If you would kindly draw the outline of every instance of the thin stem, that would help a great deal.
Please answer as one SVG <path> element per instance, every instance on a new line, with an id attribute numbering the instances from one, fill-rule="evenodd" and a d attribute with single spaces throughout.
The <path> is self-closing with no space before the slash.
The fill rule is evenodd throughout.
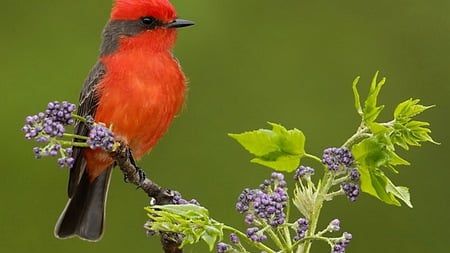
<path id="1" fill-rule="evenodd" d="M 62 146 L 66 146 L 83 147 L 89 147 L 89 145 L 88 144 L 84 142 L 80 142 L 66 141 L 59 141 L 59 142 Z"/>
<path id="2" fill-rule="evenodd" d="M 334 198 L 334 197 L 343 195 L 345 194 L 343 190 L 341 188 L 340 190 L 330 193 L 325 196 L 325 200 L 330 201 Z"/>
<path id="3" fill-rule="evenodd" d="M 334 185 L 332 184 L 334 177 L 330 172 L 326 170 L 323 177 L 322 181 L 323 183 L 318 185 L 317 190 L 315 194 L 315 203 L 313 208 L 310 212 L 310 221 L 309 219 L 310 225 L 307 234 L 307 238 L 313 238 L 316 230 L 321 210 L 324 201 L 330 188 Z M 303 240 L 305 241 L 304 245 L 298 247 L 297 252 L 300 253 L 308 253 L 310 250 L 312 244 L 312 240 Z"/>
<path id="4" fill-rule="evenodd" d="M 283 229 L 282 233 L 283 233 L 286 243 L 286 245 L 290 252 L 292 249 L 292 243 L 290 233 L 289 227 L 288 226 L 284 226 Z"/>
<path id="5" fill-rule="evenodd" d="M 363 139 L 368 138 L 371 136 L 370 131 L 370 129 L 363 125 L 365 124 L 362 122 L 356 133 L 347 140 L 342 146 L 350 148 L 351 147 L 359 142 Z"/>
<path id="6" fill-rule="evenodd" d="M 280 239 L 277 235 L 273 230 L 272 227 L 269 226 L 266 230 L 271 239 L 274 241 L 278 248 L 283 249 L 287 248 L 286 247 L 280 240 Z"/>
<path id="7" fill-rule="evenodd" d="M 305 153 L 304 156 L 312 159 L 320 163 L 322 163 L 322 161 L 319 157 L 309 154 Z"/>
<path id="8" fill-rule="evenodd" d="M 65 133 L 64 132 L 63 136 L 73 138 L 85 140 L 88 140 L 89 138 L 90 137 L 75 134 Z"/>
<path id="9" fill-rule="evenodd" d="M 349 176 L 346 176 L 333 180 L 332 185 L 337 185 L 342 183 L 346 181 L 350 178 Z"/>
<path id="10" fill-rule="evenodd" d="M 72 113 L 72 118 L 74 118 L 74 119 L 82 122 L 86 122 L 87 121 L 85 117 L 80 116 L 74 113 Z"/>

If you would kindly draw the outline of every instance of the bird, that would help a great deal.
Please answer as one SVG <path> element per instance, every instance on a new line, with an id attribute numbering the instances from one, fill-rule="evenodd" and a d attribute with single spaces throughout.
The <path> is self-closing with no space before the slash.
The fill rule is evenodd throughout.
<path id="1" fill-rule="evenodd" d="M 184 105 L 187 89 L 187 81 L 179 63 L 172 52 L 177 36 L 177 28 L 191 26 L 194 22 L 178 18 L 174 6 L 167 0 L 116 0 L 113 4 L 110 17 L 103 30 L 99 55 L 98 59 L 85 80 L 80 94 L 77 114 L 83 117 L 92 117 L 96 121 L 112 127 L 115 139 L 125 144 L 131 149 L 134 158 L 139 159 L 150 151 L 167 130 L 172 121 Z M 56 237 L 62 239 L 74 237 L 89 241 L 97 241 L 101 239 L 104 231 L 106 201 L 112 169 L 115 165 L 114 161 L 103 149 L 94 149 L 74 147 L 72 156 L 74 162 L 69 174 L 68 191 L 68 201 L 55 226 L 54 233 Z M 85 136 L 89 134 L 88 124 L 76 121 L 73 134 Z"/>

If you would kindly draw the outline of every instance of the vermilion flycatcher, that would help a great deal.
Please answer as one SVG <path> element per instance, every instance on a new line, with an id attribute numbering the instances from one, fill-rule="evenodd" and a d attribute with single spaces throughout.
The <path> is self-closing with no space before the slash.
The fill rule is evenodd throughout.
<path id="1" fill-rule="evenodd" d="M 88 75 L 80 95 L 80 104 L 77 113 L 82 116 L 92 115 L 96 122 L 103 122 L 108 126 L 112 125 L 115 138 L 126 143 L 132 149 L 134 158 L 139 158 L 151 150 L 165 132 L 183 104 L 186 90 L 186 81 L 179 64 L 171 52 L 176 39 L 176 28 L 193 25 L 191 21 L 177 19 L 176 11 L 168 0 L 116 0 L 113 6 L 111 17 L 104 29 L 99 59 Z M 66 238 L 76 236 L 89 241 L 98 241 L 103 233 L 106 197 L 114 161 L 102 149 L 74 149 L 73 156 L 75 162 L 70 171 L 68 190 L 69 200 L 55 227 L 55 237 Z M 87 126 L 79 121 L 75 127 L 75 134 L 87 136 L 88 132 Z"/>

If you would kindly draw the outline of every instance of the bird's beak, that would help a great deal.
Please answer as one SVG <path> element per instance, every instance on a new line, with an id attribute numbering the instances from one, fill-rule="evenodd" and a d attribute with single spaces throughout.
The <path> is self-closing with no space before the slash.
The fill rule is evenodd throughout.
<path id="1" fill-rule="evenodd" d="M 173 22 L 166 24 L 165 28 L 177 28 L 189 26 L 196 24 L 192 21 L 181 19 L 175 19 Z"/>

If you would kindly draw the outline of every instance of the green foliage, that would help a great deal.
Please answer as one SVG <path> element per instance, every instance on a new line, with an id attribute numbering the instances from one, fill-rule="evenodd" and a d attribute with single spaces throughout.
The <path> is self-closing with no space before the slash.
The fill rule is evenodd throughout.
<path id="1" fill-rule="evenodd" d="M 434 106 L 425 106 L 418 104 L 420 99 L 409 99 L 399 104 L 394 111 L 394 118 L 391 122 L 383 123 L 375 122 L 378 116 L 384 107 L 384 105 L 377 105 L 377 99 L 381 89 L 387 79 L 384 78 L 377 82 L 378 71 L 372 81 L 368 96 L 364 102 L 364 107 L 361 107 L 360 96 L 357 89 L 358 77 L 353 83 L 353 90 L 355 101 L 355 106 L 362 119 L 361 125 L 354 137 L 364 136 L 363 140 L 358 143 L 347 142 L 357 162 L 358 169 L 361 174 L 361 187 L 362 191 L 376 197 L 386 203 L 399 206 L 397 198 L 403 201 L 410 207 L 412 207 L 409 192 L 407 187 L 399 186 L 395 186 L 389 178 L 383 173 L 382 168 L 386 168 L 397 174 L 398 172 L 394 166 L 401 165 L 409 165 L 409 162 L 405 160 L 395 153 L 395 144 L 407 150 L 412 146 L 420 146 L 420 142 L 426 141 L 435 143 L 429 135 L 431 130 L 425 127 L 429 126 L 428 122 L 411 121 L 411 118 Z"/>
<path id="2" fill-rule="evenodd" d="M 377 82 L 378 73 L 377 71 L 374 77 L 373 77 L 368 96 L 364 104 L 363 109 L 359 100 L 359 95 L 356 86 L 358 82 L 359 78 L 358 76 L 353 83 L 353 91 L 355 98 L 355 103 L 356 109 L 363 119 L 363 122 L 368 125 L 375 121 L 385 106 L 377 106 L 377 99 L 382 87 L 385 83 L 386 79 L 384 77 L 381 81 Z"/>
<path id="3" fill-rule="evenodd" d="M 272 126 L 272 130 L 262 129 L 236 134 L 230 134 L 228 135 L 236 140 L 248 151 L 256 157 L 250 161 L 279 171 L 284 171 L 291 172 L 297 168 L 300 162 L 300 160 L 305 153 L 304 147 L 305 143 L 305 136 L 300 130 L 296 129 L 288 130 L 281 125 L 268 122 Z"/>
<path id="4" fill-rule="evenodd" d="M 289 211 L 286 211 L 286 219 L 277 227 L 271 226 L 261 217 L 255 211 L 253 190 L 245 189 L 239 199 L 241 206 L 248 205 L 242 213 L 251 215 L 252 219 L 251 223 L 258 231 L 258 236 L 267 235 L 278 249 L 273 249 L 265 244 L 264 240 L 250 239 L 247 234 L 209 218 L 207 209 L 199 206 L 185 205 L 154 206 L 146 208 L 149 213 L 150 220 L 146 226 L 149 230 L 181 233 L 186 238 L 182 245 L 196 243 L 202 238 L 212 250 L 214 244 L 223 238 L 223 230 L 231 231 L 248 245 L 268 253 L 283 252 L 309 252 L 313 240 L 325 241 L 333 250 L 336 245 L 347 245 L 351 238 L 351 234 L 344 232 L 341 237 L 331 237 L 324 234 L 339 230 L 331 223 L 321 231 L 317 231 L 319 215 L 324 202 L 333 200 L 337 196 L 345 195 L 354 202 L 360 190 L 390 205 L 401 206 L 401 201 L 412 208 L 409 190 L 406 186 L 396 186 L 387 174 L 398 174 L 397 166 L 411 164 L 396 153 L 396 147 L 399 146 L 406 150 L 411 146 L 420 146 L 422 142 L 436 143 L 430 136 L 429 123 L 412 119 L 432 106 L 419 105 L 420 99 L 409 99 L 399 104 L 394 111 L 392 120 L 388 122 L 376 122 L 385 106 L 377 103 L 381 89 L 386 82 L 385 77 L 378 81 L 378 71 L 372 80 L 367 98 L 362 102 L 357 87 L 359 77 L 354 80 L 352 88 L 355 100 L 355 107 L 362 120 L 356 132 L 339 148 L 330 149 L 341 151 L 333 153 L 328 149 L 323 159 L 305 152 L 305 136 L 299 129 L 288 130 L 280 124 L 269 123 L 272 129 L 260 129 L 237 134 L 228 134 L 255 157 L 250 161 L 279 171 L 291 172 L 298 168 L 296 172 L 296 184 L 292 203 L 307 220 L 308 226 L 303 232 L 302 237 L 295 239 L 290 233 L 291 228 L 298 233 L 299 223 L 289 223 Z M 315 183 L 311 179 L 315 169 L 299 166 L 302 158 L 310 158 L 320 163 L 324 170 L 323 177 Z M 225 252 L 250 252 L 239 242 L 225 247 Z M 334 168 L 329 166 L 335 162 L 339 165 Z M 352 152 L 343 154 L 342 150 Z M 271 181 L 265 180 L 263 185 Z M 344 161 L 343 157 L 349 160 Z"/>
<path id="5" fill-rule="evenodd" d="M 398 105 L 394 112 L 394 117 L 393 130 L 394 130 L 391 134 L 392 141 L 397 145 L 407 150 L 409 149 L 409 146 L 420 146 L 420 142 L 429 142 L 436 143 L 430 136 L 431 130 L 427 128 L 429 125 L 429 122 L 415 121 L 411 118 L 434 106 L 425 106 L 418 104 L 421 101 L 418 99 L 408 99 Z"/>
<path id="6" fill-rule="evenodd" d="M 192 244 L 197 243 L 200 239 L 206 242 L 210 250 L 212 250 L 216 242 L 221 240 L 223 236 L 223 224 L 210 219 L 208 210 L 205 208 L 197 205 L 189 204 L 184 205 L 157 205 L 144 208 L 148 213 L 150 221 L 146 223 L 146 229 L 155 231 L 179 233 L 184 235 L 184 239 L 181 248 L 187 244 Z"/>

